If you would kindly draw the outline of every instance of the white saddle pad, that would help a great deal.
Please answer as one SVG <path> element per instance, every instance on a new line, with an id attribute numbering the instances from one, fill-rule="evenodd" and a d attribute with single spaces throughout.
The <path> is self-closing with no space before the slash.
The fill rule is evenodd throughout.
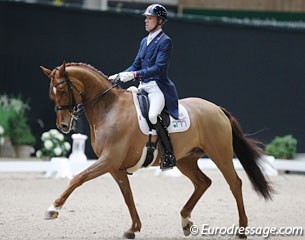
<path id="1" fill-rule="evenodd" d="M 170 116 L 170 124 L 168 128 L 168 132 L 170 133 L 183 132 L 188 130 L 190 126 L 190 119 L 188 113 L 183 105 L 179 104 L 179 119 L 174 119 L 174 118 Z M 136 109 L 138 120 L 140 130 L 141 129 L 142 133 L 148 135 L 149 133 L 149 127 L 146 120 L 143 116 L 141 112 L 141 111 L 137 97 L 137 93 L 138 89 L 135 87 L 130 87 L 132 88 L 127 89 L 133 93 L 133 98 Z M 154 129 L 152 133 L 152 134 L 156 136 L 156 132 Z"/>

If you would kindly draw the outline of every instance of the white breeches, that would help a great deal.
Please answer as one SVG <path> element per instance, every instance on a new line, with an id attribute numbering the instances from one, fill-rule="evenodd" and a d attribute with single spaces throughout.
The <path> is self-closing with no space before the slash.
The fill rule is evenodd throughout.
<path id="1" fill-rule="evenodd" d="M 157 117 L 162 111 L 165 105 L 165 100 L 164 96 L 162 92 L 155 81 L 151 81 L 147 83 L 145 83 L 141 82 L 138 88 L 141 89 L 145 90 L 148 94 L 148 96 L 150 103 L 149 114 L 149 118 L 152 124 L 156 124 L 157 122 Z"/>

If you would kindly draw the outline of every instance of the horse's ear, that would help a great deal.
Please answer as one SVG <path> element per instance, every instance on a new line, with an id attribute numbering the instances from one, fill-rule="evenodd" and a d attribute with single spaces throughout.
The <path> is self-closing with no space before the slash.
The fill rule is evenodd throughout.
<path id="1" fill-rule="evenodd" d="M 41 69 L 44 73 L 46 75 L 49 77 L 50 77 L 52 71 L 42 66 L 40 66 Z"/>
<path id="2" fill-rule="evenodd" d="M 59 75 L 62 76 L 64 75 L 65 71 L 65 60 L 62 65 L 60 67 L 58 71 L 59 71 Z"/>

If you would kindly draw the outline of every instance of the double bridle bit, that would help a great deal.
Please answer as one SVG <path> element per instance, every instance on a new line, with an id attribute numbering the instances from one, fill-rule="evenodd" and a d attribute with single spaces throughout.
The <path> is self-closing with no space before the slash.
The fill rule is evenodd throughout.
<path id="1" fill-rule="evenodd" d="M 59 84 L 67 83 L 68 87 L 69 100 L 69 104 L 65 105 L 56 105 L 55 107 L 55 111 L 59 111 L 69 109 L 69 111 L 71 118 L 71 122 L 73 118 L 75 120 L 76 120 L 80 118 L 85 112 L 85 107 L 89 104 L 91 104 L 91 106 L 95 105 L 99 99 L 101 97 L 107 94 L 111 90 L 115 87 L 118 86 L 118 82 L 114 84 L 109 88 L 102 92 L 98 94 L 93 98 L 84 103 L 82 103 L 82 102 L 78 104 L 76 103 L 76 99 L 73 90 L 74 88 L 83 99 L 83 93 L 70 81 L 69 76 L 67 72 L 65 72 L 64 75 L 64 79 L 61 81 L 51 86 L 52 88 L 56 88 Z"/>

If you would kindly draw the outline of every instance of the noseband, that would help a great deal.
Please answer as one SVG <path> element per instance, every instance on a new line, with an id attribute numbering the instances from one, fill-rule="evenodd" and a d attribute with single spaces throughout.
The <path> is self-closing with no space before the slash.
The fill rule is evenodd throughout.
<path id="1" fill-rule="evenodd" d="M 75 89 L 79 95 L 83 98 L 83 93 L 70 81 L 69 76 L 67 72 L 65 72 L 64 75 L 64 79 L 61 81 L 51 86 L 52 88 L 56 88 L 59 84 L 67 83 L 68 87 L 69 100 L 69 104 L 65 105 L 56 105 L 55 107 L 55 111 L 67 110 L 68 108 L 71 117 L 76 120 L 80 118 L 85 112 L 85 108 L 90 102 L 92 106 L 97 103 L 97 100 L 101 97 L 105 95 L 112 89 L 117 86 L 118 86 L 118 83 L 113 84 L 111 87 L 100 93 L 90 100 L 84 103 L 80 102 L 82 103 L 77 104 L 73 89 Z M 58 70 L 58 68 L 55 69 Z"/>

